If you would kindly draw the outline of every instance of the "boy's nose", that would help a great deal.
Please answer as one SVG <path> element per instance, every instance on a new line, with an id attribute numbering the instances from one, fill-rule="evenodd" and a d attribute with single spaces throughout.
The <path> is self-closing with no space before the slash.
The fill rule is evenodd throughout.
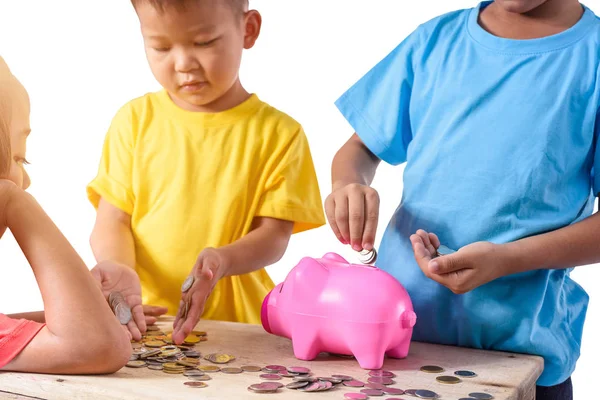
<path id="1" fill-rule="evenodd" d="M 176 71 L 184 73 L 192 71 L 199 68 L 199 63 L 195 56 L 191 52 L 185 51 L 179 51 L 175 56 L 175 67 Z"/>

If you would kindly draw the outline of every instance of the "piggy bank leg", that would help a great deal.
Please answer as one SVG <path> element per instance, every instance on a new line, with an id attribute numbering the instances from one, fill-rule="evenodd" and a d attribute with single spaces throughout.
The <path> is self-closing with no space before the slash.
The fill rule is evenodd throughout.
<path id="1" fill-rule="evenodd" d="M 308 360 L 306 361 L 314 360 L 320 352 L 319 342 L 318 338 L 313 329 L 306 329 L 298 328 L 300 329 L 295 329 L 292 335 L 292 344 L 295 357 L 301 360 Z"/>
<path id="2" fill-rule="evenodd" d="M 345 341 L 348 347 L 358 362 L 361 368 L 370 370 L 382 368 L 386 349 L 386 343 L 389 343 L 389 340 L 385 340 L 384 334 L 375 326 L 358 324 L 354 324 L 351 329 L 345 331 Z"/>
<path id="3" fill-rule="evenodd" d="M 403 341 L 398 345 L 395 347 L 390 349 L 386 352 L 387 356 L 392 358 L 401 359 L 406 358 L 408 354 L 410 345 L 410 341 L 411 335 L 407 335 Z"/>

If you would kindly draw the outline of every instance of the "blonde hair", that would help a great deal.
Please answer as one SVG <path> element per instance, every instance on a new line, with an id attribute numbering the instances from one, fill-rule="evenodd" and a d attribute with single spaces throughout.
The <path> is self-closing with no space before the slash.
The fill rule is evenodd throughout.
<path id="1" fill-rule="evenodd" d="M 10 139 L 10 126 L 12 114 L 12 106 L 10 86 L 14 85 L 14 81 L 15 79 L 3 58 L 0 56 L 0 179 L 4 179 L 9 176 L 12 159 Z"/>

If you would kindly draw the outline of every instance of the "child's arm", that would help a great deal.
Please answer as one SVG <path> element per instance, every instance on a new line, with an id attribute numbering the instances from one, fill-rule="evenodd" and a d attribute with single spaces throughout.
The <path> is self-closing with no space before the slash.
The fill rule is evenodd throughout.
<path id="1" fill-rule="evenodd" d="M 575 224 L 550 232 L 525 238 L 514 242 L 503 244 L 495 244 L 487 242 L 479 242 L 468 245 L 450 255 L 434 258 L 435 250 L 440 244 L 436 236 L 421 230 L 411 237 L 416 260 L 426 276 L 444 285 L 456 293 L 465 293 L 493 280 L 507 275 L 541 269 L 560 269 L 600 262 L 600 247 L 597 239 L 600 235 L 600 213 L 595 214 Z"/>
<path id="2" fill-rule="evenodd" d="M 90 240 L 91 247 L 98 264 L 110 269 L 110 263 L 124 265 L 131 269 L 132 274 L 121 273 L 121 279 L 106 279 L 110 274 L 101 274 L 101 268 L 96 267 L 91 271 L 101 284 L 103 291 L 108 294 L 109 290 L 118 290 L 124 294 L 133 312 L 133 319 L 127 326 L 134 339 L 139 340 L 147 327 L 147 323 L 154 323 L 158 317 L 168 312 L 168 308 L 141 304 L 141 286 L 135 268 L 135 251 L 133 235 L 131 228 L 131 219 L 130 215 L 101 198 L 98 205 L 96 221 Z M 138 306 L 142 306 L 143 314 L 138 311 Z"/>
<path id="3" fill-rule="evenodd" d="M 293 230 L 294 222 L 264 217 L 258 217 L 253 220 L 253 229 L 244 237 L 229 245 L 217 249 L 209 248 L 204 250 L 200 255 L 191 273 L 195 278 L 195 282 L 185 295 L 192 303 L 186 319 L 182 319 L 179 313 L 177 317 L 172 337 L 175 343 L 181 343 L 194 328 L 203 312 L 205 301 L 219 279 L 225 276 L 239 275 L 255 271 L 278 261 L 284 254 Z"/>
<path id="4" fill-rule="evenodd" d="M 370 186 L 380 161 L 364 144 L 355 133 L 340 149 L 334 158 L 332 165 L 332 192 L 325 201 L 325 212 L 330 225 L 338 239 L 345 244 L 351 244 L 353 249 L 359 251 L 363 249 L 371 250 L 374 244 L 378 221 L 379 203 L 379 197 L 377 192 Z"/>
<path id="5" fill-rule="evenodd" d="M 131 351 L 129 339 L 111 311 L 84 263 L 33 197 L 7 181 L 0 181 L 0 196 L 4 204 L 2 216 L 32 267 L 44 301 L 46 325 L 32 340 L 18 356 L 2 369 L 6 370 L 47 373 L 109 373 L 118 370 L 128 361 Z"/>
<path id="6" fill-rule="evenodd" d="M 9 317 L 13 319 L 23 319 L 27 320 L 41 323 L 45 323 L 45 316 L 43 311 L 38 311 L 36 312 L 28 312 L 15 314 L 11 314 L 7 315 Z"/>
<path id="7" fill-rule="evenodd" d="M 91 247 L 97 262 L 110 261 L 125 265 L 135 270 L 135 252 L 134 241 L 131 226 L 131 216 L 103 199 L 100 199 L 98 206 L 96 220 L 90 240 Z"/>

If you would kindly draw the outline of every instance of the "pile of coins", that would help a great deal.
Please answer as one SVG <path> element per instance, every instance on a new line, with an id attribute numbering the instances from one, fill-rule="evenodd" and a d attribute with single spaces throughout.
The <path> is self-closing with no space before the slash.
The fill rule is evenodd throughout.
<path id="1" fill-rule="evenodd" d="M 131 321 L 132 317 L 131 310 L 123 295 L 119 292 L 115 291 L 110 293 L 108 299 L 109 304 L 115 315 L 119 321 L 123 325 L 127 325 Z"/>
<path id="2" fill-rule="evenodd" d="M 448 375 L 441 375 L 436 377 L 437 382 L 445 384 L 455 384 L 463 382 L 460 378 L 473 378 L 477 376 L 476 372 L 465 370 L 454 371 L 454 376 Z M 427 390 L 418 390 L 410 389 L 405 391 L 405 393 L 418 397 L 428 399 L 436 399 L 440 397 L 437 393 Z M 488 393 L 474 392 L 467 395 L 469 396 L 458 400 L 491 400 L 495 397 Z M 432 365 L 426 365 L 419 368 L 423 372 L 434 374 L 441 374 L 446 371 L 443 367 Z"/>
<path id="3" fill-rule="evenodd" d="M 377 252 L 374 247 L 372 250 L 368 250 L 364 249 L 362 250 L 358 253 L 358 257 L 359 261 L 363 264 L 372 265 L 376 262 L 377 258 Z"/>

